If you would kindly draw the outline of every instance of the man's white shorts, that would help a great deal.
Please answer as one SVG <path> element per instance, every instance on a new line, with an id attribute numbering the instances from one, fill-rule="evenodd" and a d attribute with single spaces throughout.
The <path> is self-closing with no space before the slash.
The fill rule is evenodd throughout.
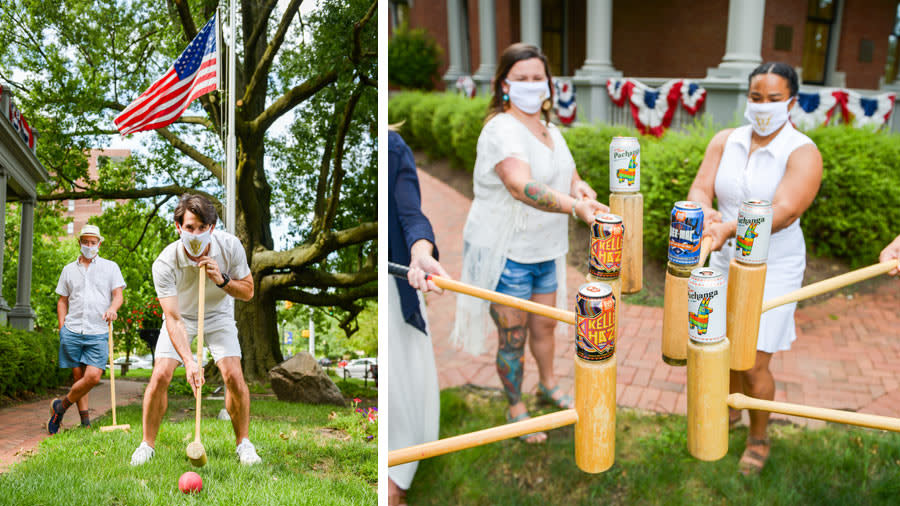
<path id="1" fill-rule="evenodd" d="M 217 321 L 217 328 L 207 329 L 211 322 L 207 322 L 204 331 L 204 344 L 209 350 L 215 363 L 226 357 L 242 357 L 236 326 L 233 321 L 223 325 Z M 183 362 L 172 344 L 164 321 L 157 343 L 155 351 L 155 358 L 169 358 Z M 197 333 L 196 322 L 184 321 L 186 329 L 191 344 Z"/>

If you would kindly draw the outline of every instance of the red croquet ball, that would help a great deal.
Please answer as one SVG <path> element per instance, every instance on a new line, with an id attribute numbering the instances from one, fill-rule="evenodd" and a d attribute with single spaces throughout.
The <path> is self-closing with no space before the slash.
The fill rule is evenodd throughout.
<path id="1" fill-rule="evenodd" d="M 189 471 L 181 475 L 178 482 L 179 489 L 184 493 L 199 493 L 202 489 L 203 483 L 199 474 Z"/>

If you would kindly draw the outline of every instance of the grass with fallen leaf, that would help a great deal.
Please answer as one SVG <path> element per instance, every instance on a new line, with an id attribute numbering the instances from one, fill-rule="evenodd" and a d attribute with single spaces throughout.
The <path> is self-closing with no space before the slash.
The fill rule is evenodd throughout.
<path id="1" fill-rule="evenodd" d="M 819 431 L 781 424 L 770 425 L 771 456 L 760 476 L 745 478 L 738 473 L 738 461 L 744 450 L 748 428 L 740 426 L 731 432 L 728 455 L 716 462 L 702 462 L 691 457 L 687 450 L 685 416 L 660 415 L 621 408 L 617 410 L 615 464 L 606 472 L 594 475 L 581 472 L 574 462 L 574 431 L 572 426 L 549 431 L 547 444 L 527 444 L 518 440 L 504 441 L 421 461 L 408 496 L 409 504 L 494 504 L 498 505 L 657 504 L 801 505 L 896 504 L 900 494 L 900 434 L 830 424 Z M 441 438 L 503 424 L 506 401 L 500 391 L 459 387 L 441 392 Z M 533 397 L 525 396 L 532 415 L 548 413 L 553 409 L 536 409 Z"/>
<path id="2" fill-rule="evenodd" d="M 186 445 L 194 439 L 194 398 L 169 396 L 169 405 L 156 444 L 156 456 L 148 463 L 139 467 L 129 466 L 131 454 L 141 441 L 141 404 L 118 408 L 118 424 L 131 424 L 132 432 L 71 429 L 44 440 L 33 454 L 0 476 L 0 505 L 134 505 L 209 504 L 374 505 L 377 501 L 377 436 L 370 438 L 352 425 L 361 417 L 352 407 L 320 406 L 283 402 L 271 399 L 254 399 L 251 404 L 250 440 L 256 445 L 263 464 L 250 467 L 241 466 L 237 460 L 231 422 L 215 419 L 224 401 L 203 401 L 202 441 L 208 456 L 208 465 L 193 469 L 185 455 Z M 177 486 L 178 479 L 185 471 L 195 471 L 203 478 L 203 491 L 193 496 L 182 495 Z M 112 418 L 108 415 L 93 422 L 94 427 L 110 425 Z"/>

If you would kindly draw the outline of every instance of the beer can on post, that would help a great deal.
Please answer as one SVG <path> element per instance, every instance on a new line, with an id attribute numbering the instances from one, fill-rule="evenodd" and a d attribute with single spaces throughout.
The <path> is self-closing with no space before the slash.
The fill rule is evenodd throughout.
<path id="1" fill-rule="evenodd" d="M 612 279 L 619 277 L 621 268 L 624 227 L 622 218 L 614 214 L 605 213 L 596 215 L 594 222 L 591 226 L 591 237 L 590 252 L 589 273 L 597 278 Z"/>
<path id="2" fill-rule="evenodd" d="M 605 283 L 586 283 L 580 287 L 576 295 L 576 355 L 580 358 L 587 361 L 600 361 L 605 360 L 614 355 L 617 330 L 616 311 L 617 302 L 609 285 Z"/>
<path id="3" fill-rule="evenodd" d="M 726 338 L 726 316 L 727 306 L 726 302 L 727 286 L 727 279 L 723 273 L 715 269 L 707 267 L 698 267 L 692 271 L 688 283 L 688 305 L 689 337 L 691 341 L 704 344 L 716 343 Z"/>
<path id="4" fill-rule="evenodd" d="M 703 232 L 703 225 L 704 215 L 700 204 L 692 201 L 678 201 L 672 209 L 671 216 L 668 253 L 668 259 L 670 263 L 683 266 L 699 264 L 700 244 Z"/>
<path id="5" fill-rule="evenodd" d="M 739 212 L 737 222 L 735 259 L 741 263 L 750 264 L 759 264 L 766 263 L 771 233 L 773 211 L 771 202 L 767 200 L 747 200 L 742 203 Z"/>
<path id="6" fill-rule="evenodd" d="M 609 186 L 612 193 L 640 192 L 640 145 L 636 137 L 614 137 L 610 143 L 609 154 Z"/>

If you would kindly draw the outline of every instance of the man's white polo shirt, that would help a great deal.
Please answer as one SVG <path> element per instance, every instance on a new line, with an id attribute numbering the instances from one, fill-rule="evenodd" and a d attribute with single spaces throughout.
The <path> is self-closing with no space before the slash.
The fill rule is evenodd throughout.
<path id="1" fill-rule="evenodd" d="M 189 325 L 196 327 L 198 308 L 198 286 L 199 269 L 196 263 L 188 258 L 183 243 L 179 240 L 168 245 L 153 263 L 152 271 L 155 288 L 159 298 L 177 296 L 179 312 Z M 224 231 L 214 230 L 211 235 L 210 249 L 208 255 L 217 262 L 221 273 L 226 273 L 234 280 L 243 279 L 251 273 L 242 244 L 238 238 Z M 234 324 L 233 298 L 205 276 L 205 329 L 212 330 Z"/>
<path id="2" fill-rule="evenodd" d="M 119 267 L 115 262 L 102 258 L 96 255 L 87 268 L 77 260 L 65 266 L 60 276 L 56 290 L 57 295 L 68 297 L 68 310 L 64 323 L 65 327 L 74 333 L 90 335 L 105 334 L 108 330 L 108 323 L 102 318 L 112 301 L 112 292 L 117 288 L 126 286 Z"/>

